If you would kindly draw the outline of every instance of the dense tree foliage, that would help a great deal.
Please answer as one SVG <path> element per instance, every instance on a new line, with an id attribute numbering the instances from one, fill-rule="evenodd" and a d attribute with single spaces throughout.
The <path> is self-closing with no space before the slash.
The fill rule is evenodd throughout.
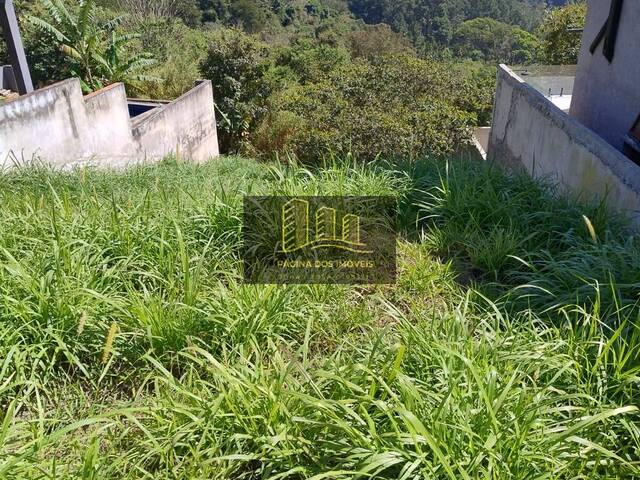
<path id="1" fill-rule="evenodd" d="M 212 81 L 217 99 L 220 147 L 225 151 L 230 151 L 238 148 L 249 133 L 250 128 L 264 113 L 264 105 L 269 92 L 269 85 L 265 79 L 269 64 L 267 57 L 268 50 L 266 45 L 237 30 L 223 29 L 218 32 L 210 47 L 206 58 L 202 65 L 202 74 Z"/>
<path id="2" fill-rule="evenodd" d="M 539 29 L 538 34 L 541 39 L 540 51 L 539 55 L 542 62 L 550 64 L 573 64 L 577 62 L 579 52 L 581 43 L 581 29 L 584 25 L 587 10 L 587 6 L 585 2 L 578 2 L 569 4 L 561 8 L 551 10 L 545 18 Z"/>
<path id="3" fill-rule="evenodd" d="M 456 30 L 462 22 L 475 18 L 482 17 L 490 18 L 528 30 L 532 29 L 538 24 L 543 12 L 543 3 L 522 0 L 349 0 L 350 7 L 354 14 L 368 23 L 387 23 L 395 30 L 405 34 L 418 44 L 426 43 L 431 44 L 449 45 L 454 38 Z"/>
<path id="4" fill-rule="evenodd" d="M 452 43 L 455 51 L 459 56 L 467 56 L 479 60 L 501 61 L 514 64 L 528 64 L 534 61 L 538 44 L 537 38 L 528 32 L 514 26 L 490 18 L 482 17 L 463 22 L 456 30 Z"/>
<path id="5" fill-rule="evenodd" d="M 270 99 L 268 114 L 260 124 L 252 137 L 252 143 L 259 151 L 274 152 L 281 154 L 293 153 L 298 158 L 309 161 L 321 154 L 335 153 L 341 155 L 349 153 L 366 158 L 372 158 L 381 153 L 388 157 L 417 158 L 426 154 L 450 152 L 470 138 L 470 127 L 476 124 L 478 113 L 465 104 L 466 95 L 478 96 L 479 85 L 474 83 L 470 71 L 447 63 L 424 60 L 411 55 L 384 56 L 374 62 L 358 61 L 343 64 L 318 81 L 303 85 L 297 84 L 279 92 Z"/>

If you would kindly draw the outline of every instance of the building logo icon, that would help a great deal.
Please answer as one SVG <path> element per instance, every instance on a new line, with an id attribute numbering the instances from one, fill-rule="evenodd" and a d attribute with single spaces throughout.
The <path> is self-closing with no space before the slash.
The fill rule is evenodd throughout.
<path id="1" fill-rule="evenodd" d="M 394 284 L 396 277 L 396 247 L 397 241 L 396 226 L 397 202 L 393 196 L 282 196 L 245 196 L 243 204 L 242 244 L 242 254 L 245 282 L 252 284 Z"/>
<path id="2" fill-rule="evenodd" d="M 354 253 L 367 254 L 373 253 L 361 240 L 360 217 L 352 214 L 347 214 L 342 217 L 340 236 L 337 230 L 337 213 L 336 209 L 324 206 L 317 209 L 315 216 L 315 232 L 311 232 L 310 223 L 310 213 L 309 202 L 303 199 L 295 198 L 282 205 L 282 252 L 290 253 L 306 249 L 312 249 L 335 248 Z"/>

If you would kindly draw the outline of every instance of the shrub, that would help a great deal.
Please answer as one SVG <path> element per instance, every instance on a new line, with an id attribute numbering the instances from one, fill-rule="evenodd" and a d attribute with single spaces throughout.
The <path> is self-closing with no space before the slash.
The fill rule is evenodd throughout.
<path id="1" fill-rule="evenodd" d="M 206 56 L 208 47 L 213 36 L 211 32 L 189 28 L 182 21 L 173 19 L 148 19 L 133 26 L 136 31 L 140 32 L 140 39 L 141 49 L 151 53 L 157 61 L 156 65 L 149 70 L 149 74 L 160 79 L 159 81 L 145 82 L 141 87 L 140 92 L 143 96 L 168 99 L 176 98 L 191 88 L 196 80 L 202 78 L 199 66 Z"/>
<path id="2" fill-rule="evenodd" d="M 441 154 L 455 149 L 470 137 L 470 129 L 478 121 L 474 111 L 464 109 L 472 107 L 464 98 L 472 88 L 468 85 L 474 81 L 471 75 L 459 69 L 455 70 L 445 63 L 418 59 L 410 56 L 387 57 L 375 63 L 361 61 L 343 66 L 328 74 L 325 80 L 305 85 L 294 85 L 273 96 L 269 103 L 269 113 L 252 137 L 252 143 L 259 148 L 266 145 L 279 148 L 274 153 L 291 153 L 304 161 L 311 162 L 328 153 L 344 154 L 351 153 L 364 159 L 371 159 L 380 154 L 387 157 L 405 157 L 414 158 L 429 153 Z M 292 133 L 288 127 L 292 118 L 297 118 L 297 128 Z"/>
<path id="3" fill-rule="evenodd" d="M 236 29 L 224 29 L 215 31 L 206 57 L 200 66 L 204 77 L 212 81 L 218 110 L 218 132 L 221 152 L 237 151 L 252 128 L 265 112 L 265 103 L 270 91 L 266 76 L 270 63 L 267 56 L 267 45 Z"/>
<path id="4" fill-rule="evenodd" d="M 572 3 L 560 8 L 553 8 L 547 15 L 538 31 L 538 35 L 541 39 L 540 52 L 539 51 L 540 61 L 550 64 L 576 64 L 581 44 L 581 36 L 579 33 L 568 31 L 572 28 L 580 28 L 584 26 L 586 16 L 587 6 L 585 2 Z"/>

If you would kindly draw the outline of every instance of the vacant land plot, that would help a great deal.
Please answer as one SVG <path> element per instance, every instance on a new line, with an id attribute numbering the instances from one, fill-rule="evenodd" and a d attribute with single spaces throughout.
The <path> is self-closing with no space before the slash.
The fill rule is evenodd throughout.
<path id="1" fill-rule="evenodd" d="M 170 161 L 117 173 L 82 170 L 64 174 L 33 167 L 0 176 L 0 478 L 302 479 L 631 478 L 639 474 L 638 358 L 638 293 L 640 289 L 640 242 L 602 208 L 556 198 L 550 187 L 523 177 L 508 177 L 489 165 L 459 160 L 364 166 L 342 161 L 315 170 L 226 158 L 199 166 Z M 399 276 L 396 286 L 283 286 L 242 284 L 240 247 L 243 194 L 395 195 L 400 205 Z"/>

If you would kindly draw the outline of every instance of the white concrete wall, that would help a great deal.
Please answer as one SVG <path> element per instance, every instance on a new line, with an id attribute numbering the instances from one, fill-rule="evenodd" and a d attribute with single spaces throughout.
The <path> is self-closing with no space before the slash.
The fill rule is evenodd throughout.
<path id="1" fill-rule="evenodd" d="M 489 143 L 488 159 L 515 169 L 524 169 L 535 177 L 549 177 L 568 190 L 580 195 L 586 200 L 606 198 L 609 206 L 629 215 L 635 223 L 640 223 L 640 168 L 597 135 L 563 112 L 502 64 L 499 69 L 492 127 Z"/>
<path id="2" fill-rule="evenodd" d="M 134 139 L 139 146 L 142 157 L 161 158 L 173 153 L 185 158 L 200 162 L 205 161 L 219 155 L 216 127 L 215 111 L 212 103 L 213 95 L 211 82 L 202 82 L 194 88 L 175 101 L 157 108 L 148 114 L 141 116 L 140 120 L 133 119 L 133 133 Z M 163 141 L 159 142 L 160 137 Z"/>
<path id="3" fill-rule="evenodd" d="M 136 119 L 134 127 L 129 117 L 125 90 L 123 84 L 115 84 L 83 97 L 78 79 L 69 79 L 0 105 L 0 166 L 8 167 L 16 160 L 20 163 L 36 160 L 64 168 L 80 164 L 100 165 L 119 168 L 135 163 L 158 160 L 178 150 L 182 158 L 201 161 L 218 156 L 218 148 L 211 82 L 204 82 L 180 98 Z"/>
<path id="4" fill-rule="evenodd" d="M 131 121 L 129 115 L 125 87 L 121 84 L 114 84 L 103 89 L 92 93 L 84 97 L 84 103 L 88 128 L 87 136 L 82 142 L 88 150 L 88 155 L 102 162 L 108 162 L 110 166 L 122 167 L 132 162 L 133 137 L 131 129 Z"/>
<path id="5" fill-rule="evenodd" d="M 586 126 L 596 132 L 617 149 L 621 150 L 623 146 L 623 135 L 628 133 L 640 113 L 640 0 L 628 0 L 624 2 L 613 61 L 609 63 L 602 53 L 604 40 L 600 44 L 593 55 L 588 50 L 608 17 L 611 2 L 603 0 L 589 0 L 587 20 L 585 25 L 575 82 L 570 114 Z"/>
<path id="6" fill-rule="evenodd" d="M 100 129 L 101 125 L 90 123 L 79 82 L 73 78 L 21 97 L 0 106 L 0 163 L 4 165 L 9 164 L 16 158 L 21 162 L 38 158 L 54 165 L 62 167 L 80 162 L 99 161 L 103 158 L 108 158 L 112 152 L 96 148 L 93 142 L 97 135 L 93 133 L 93 129 Z M 111 145 L 131 143 L 131 134 L 122 138 L 112 138 Z M 126 105 L 109 105 L 110 109 L 126 108 Z"/>
<path id="7" fill-rule="evenodd" d="M 472 138 L 474 145 L 480 154 L 482 158 L 486 160 L 489 141 L 489 137 L 491 132 L 491 127 L 477 127 L 474 131 Z"/>

